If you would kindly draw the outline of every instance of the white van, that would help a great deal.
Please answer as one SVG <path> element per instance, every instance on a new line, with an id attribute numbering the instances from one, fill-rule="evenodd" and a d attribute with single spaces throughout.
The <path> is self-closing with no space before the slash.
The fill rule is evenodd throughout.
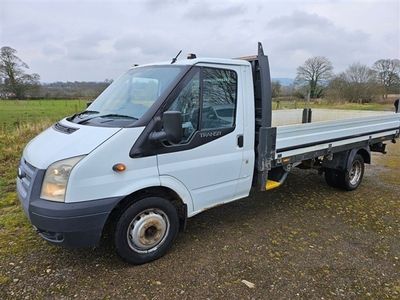
<path id="1" fill-rule="evenodd" d="M 368 112 L 354 117 L 354 113 L 343 113 L 339 121 L 336 114 L 325 113 L 321 118 L 317 109 L 312 114 L 318 121 L 312 122 L 311 110 L 279 112 L 279 126 L 274 126 L 271 105 L 271 86 L 268 62 L 260 43 L 258 56 L 241 59 L 215 59 L 190 57 L 182 60 L 134 67 L 111 84 L 85 111 L 61 120 L 29 142 L 24 151 L 18 171 L 17 191 L 26 214 L 42 238 L 52 243 L 73 247 L 97 246 L 105 230 L 111 228 L 117 252 L 125 260 L 134 264 L 141 264 L 158 258 L 165 254 L 187 219 L 209 208 L 246 197 L 252 188 L 264 191 L 280 186 L 293 167 L 314 168 L 325 174 L 326 181 L 330 186 L 354 191 L 362 181 L 365 163 L 370 163 L 370 151 L 386 152 L 384 141 L 393 141 L 399 137 L 400 119 L 398 104 L 395 112 Z"/>

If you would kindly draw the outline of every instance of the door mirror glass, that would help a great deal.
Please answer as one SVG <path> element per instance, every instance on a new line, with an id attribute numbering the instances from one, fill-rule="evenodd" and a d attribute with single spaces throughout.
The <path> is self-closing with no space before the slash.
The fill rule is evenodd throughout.
<path id="1" fill-rule="evenodd" d="M 167 111 L 163 113 L 162 124 L 163 122 L 163 127 L 167 141 L 174 144 L 180 143 L 182 139 L 183 134 L 182 131 L 182 117 L 181 112 L 177 111 Z"/>
<path id="2" fill-rule="evenodd" d="M 162 121 L 162 125 L 163 129 L 160 131 L 152 132 L 149 138 L 152 141 L 166 141 L 172 144 L 177 144 L 181 142 L 183 137 L 182 122 L 182 116 L 181 112 L 177 111 L 167 111 L 163 113 Z"/>

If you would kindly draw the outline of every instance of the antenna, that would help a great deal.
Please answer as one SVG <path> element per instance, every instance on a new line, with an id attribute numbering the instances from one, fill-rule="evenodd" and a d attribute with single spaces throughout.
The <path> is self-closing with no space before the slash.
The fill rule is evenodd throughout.
<path id="1" fill-rule="evenodd" d="M 174 64 L 177 60 L 177 59 L 181 53 L 182 51 L 181 49 L 176 56 L 172 59 L 171 64 Z"/>

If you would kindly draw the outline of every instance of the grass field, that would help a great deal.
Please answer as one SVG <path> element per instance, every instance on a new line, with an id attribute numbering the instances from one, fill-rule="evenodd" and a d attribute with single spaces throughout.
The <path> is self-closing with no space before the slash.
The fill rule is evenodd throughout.
<path id="1" fill-rule="evenodd" d="M 400 281 L 396 273 L 400 258 L 399 225 L 400 209 L 398 196 L 400 156 L 399 145 L 390 146 L 389 155 L 377 158 L 378 164 L 371 169 L 361 190 L 351 194 L 335 191 L 325 186 L 320 178 L 315 173 L 295 174 L 288 181 L 288 188 L 271 193 L 273 201 L 268 201 L 259 195 L 205 213 L 189 222 L 189 232 L 180 237 L 178 244 L 168 256 L 150 265 L 132 268 L 120 262 L 109 249 L 73 251 L 51 246 L 39 238 L 22 212 L 15 191 L 16 171 L 22 150 L 28 141 L 58 119 L 84 109 L 85 101 L 74 100 L 34 101 L 0 101 L 0 216 L 0 299 L 31 298 L 58 298 L 62 296 L 84 298 L 124 297 L 141 295 L 142 299 L 157 298 L 164 293 L 167 299 L 186 293 L 184 298 L 193 298 L 197 295 L 213 298 L 229 295 L 233 298 L 288 298 L 300 295 L 306 298 L 318 295 L 330 298 L 342 295 L 358 298 L 391 298 L 400 296 Z M 313 103 L 311 107 L 326 108 L 392 110 L 391 105 L 370 104 L 366 105 Z M 239 279 L 249 279 L 257 284 L 254 291 L 242 286 Z M 294 109 L 294 105 L 284 102 L 281 107 Z M 92 278 L 99 272 L 99 280 Z M 192 261 L 193 256 L 199 257 L 198 261 Z M 281 290 L 273 290 L 281 284 Z M 219 225 L 215 228 L 209 224 Z M 320 181 L 321 185 L 315 186 Z"/>
<path id="2" fill-rule="evenodd" d="M 0 130 L 7 131 L 11 130 L 22 124 L 41 122 L 45 121 L 52 122 L 85 109 L 86 105 L 86 100 L 0 100 Z M 362 104 L 363 105 L 352 103 L 328 103 L 325 101 L 312 102 L 308 104 L 303 101 L 281 101 L 279 103 L 275 101 L 273 103 L 273 109 L 283 109 L 302 108 L 306 106 L 306 105 L 312 108 L 328 108 L 343 109 L 366 110 L 393 110 L 393 104 L 380 104 L 376 103 Z"/>
<path id="3" fill-rule="evenodd" d="M 3 131 L 12 129 L 23 123 L 32 123 L 46 121 L 53 122 L 64 117 L 83 110 L 86 106 L 86 101 L 82 100 L 0 100 L 0 127 Z"/>

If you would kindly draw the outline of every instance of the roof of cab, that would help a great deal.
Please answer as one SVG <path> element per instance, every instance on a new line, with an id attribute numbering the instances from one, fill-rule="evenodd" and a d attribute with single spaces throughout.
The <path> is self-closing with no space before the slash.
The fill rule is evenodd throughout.
<path id="1" fill-rule="evenodd" d="M 201 58 L 187 59 L 179 59 L 172 65 L 185 65 L 206 64 L 211 64 L 230 65 L 243 65 L 247 66 L 251 64 L 248 61 L 240 59 L 234 59 L 212 58 L 205 58 L 199 57 Z M 148 64 L 140 65 L 138 66 L 144 66 L 165 65 L 171 65 L 171 61 L 163 61 L 165 62 L 152 63 Z"/>

